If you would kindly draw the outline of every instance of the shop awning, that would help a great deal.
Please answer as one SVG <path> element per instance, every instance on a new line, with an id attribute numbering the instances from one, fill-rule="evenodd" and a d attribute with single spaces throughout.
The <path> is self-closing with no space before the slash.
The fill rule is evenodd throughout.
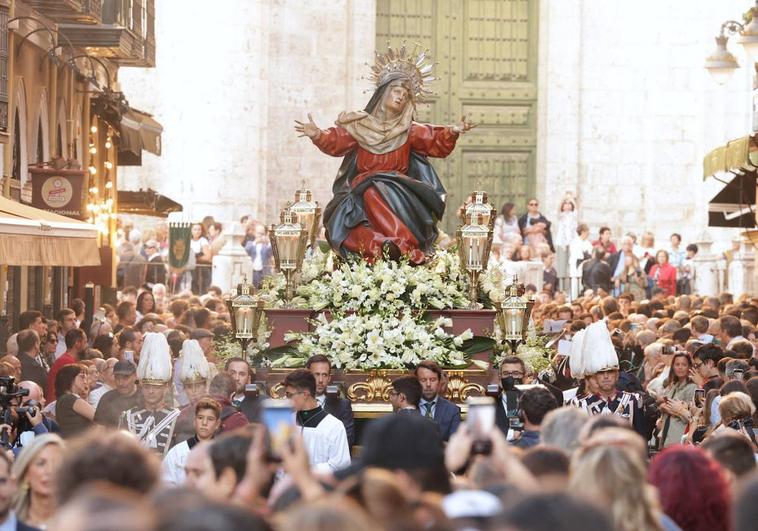
<path id="1" fill-rule="evenodd" d="M 746 136 L 731 141 L 724 145 L 713 150 L 704 157 L 703 164 L 703 179 L 724 173 L 741 173 L 755 171 L 758 167 L 758 143 L 756 143 L 756 136 Z"/>
<path id="2" fill-rule="evenodd" d="M 709 202 L 708 225 L 712 227 L 723 227 L 752 228 L 756 227 L 755 215 L 756 193 L 756 171 L 734 174 L 731 179 Z"/>
<path id="3" fill-rule="evenodd" d="M 151 189 L 146 190 L 130 191 L 118 190 L 118 213 L 135 214 L 166 218 L 170 212 L 179 212 L 183 210 L 182 205 L 175 201 Z"/>
<path id="4" fill-rule="evenodd" d="M 10 200 L 0 196 L 0 264 L 15 266 L 100 266 L 100 257 L 97 240 L 98 229 L 93 225 L 55 214 Z"/>
<path id="5" fill-rule="evenodd" d="M 756 195 L 756 173 L 758 169 L 758 136 L 746 136 L 731 141 L 711 151 L 703 160 L 703 178 L 712 177 L 726 185 L 709 201 L 708 216 L 709 220 L 708 225 L 712 227 L 751 228 L 756 227 L 755 213 Z"/>
<path id="6" fill-rule="evenodd" d="M 149 114 L 132 108 L 123 115 L 120 124 L 119 165 L 123 166 L 136 165 L 141 165 L 142 150 L 145 150 L 156 155 L 161 155 L 161 135 L 164 128 Z"/>

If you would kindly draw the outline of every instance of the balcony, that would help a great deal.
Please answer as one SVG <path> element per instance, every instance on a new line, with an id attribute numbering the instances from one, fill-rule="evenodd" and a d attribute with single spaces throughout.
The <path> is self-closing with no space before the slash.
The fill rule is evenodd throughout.
<path id="1" fill-rule="evenodd" d="M 104 0 L 102 5 L 103 9 L 102 23 L 97 25 L 77 24 L 59 24 L 58 30 L 76 47 L 85 49 L 89 54 L 110 59 L 115 63 L 124 66 L 155 67 L 154 0 Z"/>
<path id="2" fill-rule="evenodd" d="M 26 0 L 25 3 L 34 9 L 38 11 L 44 16 L 51 19 L 57 23 L 92 24 L 100 24 L 102 20 L 102 4 L 103 0 Z"/>

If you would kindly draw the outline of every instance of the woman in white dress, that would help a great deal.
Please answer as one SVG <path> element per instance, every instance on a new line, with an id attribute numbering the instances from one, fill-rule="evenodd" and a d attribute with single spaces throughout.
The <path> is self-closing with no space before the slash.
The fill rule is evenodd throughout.
<path id="1" fill-rule="evenodd" d="M 506 251 L 505 247 L 510 245 L 513 240 L 514 235 L 521 239 L 521 232 L 518 223 L 518 218 L 514 210 L 514 203 L 508 202 L 502 205 L 500 213 L 496 218 L 494 226 L 493 243 L 493 247 L 497 247 L 501 256 L 504 257 L 510 254 Z"/>
<path id="2" fill-rule="evenodd" d="M 576 235 L 577 221 L 576 205 L 571 198 L 567 197 L 562 200 L 559 209 L 557 228 L 553 240 L 556 253 L 556 258 L 555 265 L 559 282 L 559 289 L 564 292 L 567 292 L 569 288 L 569 275 L 570 271 L 569 264 L 570 258 L 569 248 L 573 239 Z"/>

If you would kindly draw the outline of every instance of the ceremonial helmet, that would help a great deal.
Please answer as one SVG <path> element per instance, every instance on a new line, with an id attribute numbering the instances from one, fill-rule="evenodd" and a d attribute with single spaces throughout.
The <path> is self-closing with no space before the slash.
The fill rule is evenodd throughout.
<path id="1" fill-rule="evenodd" d="M 210 376 L 210 367 L 202 349 L 197 340 L 185 340 L 180 353 L 179 364 L 179 372 L 180 380 L 185 383 L 194 383 L 208 380 Z"/>
<path id="2" fill-rule="evenodd" d="M 139 363 L 137 367 L 137 376 L 140 382 L 144 384 L 161 385 L 165 384 L 171 380 L 172 368 L 171 352 L 166 337 L 161 333 L 146 333 L 143 345 L 140 355 Z"/>
<path id="3" fill-rule="evenodd" d="M 582 365 L 585 376 L 590 376 L 600 372 L 612 370 L 618 370 L 619 366 L 618 356 L 612 342 L 606 323 L 602 320 L 589 325 L 585 330 L 582 347 Z"/>
<path id="4" fill-rule="evenodd" d="M 578 380 L 583 378 L 585 376 L 583 364 L 583 347 L 585 331 L 583 328 L 575 333 L 572 339 L 571 348 L 569 356 L 569 366 L 572 377 Z"/>

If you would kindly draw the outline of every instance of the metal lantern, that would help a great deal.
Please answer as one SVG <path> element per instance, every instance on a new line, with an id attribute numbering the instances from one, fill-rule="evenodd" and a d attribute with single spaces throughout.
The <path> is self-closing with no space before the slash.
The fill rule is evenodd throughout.
<path id="1" fill-rule="evenodd" d="M 469 291 L 470 309 L 482 308 L 478 301 L 478 279 L 480 272 L 486 271 L 493 237 L 493 229 L 484 223 L 480 213 L 474 213 L 470 216 L 467 215 L 466 224 L 458 228 L 457 233 L 459 254 L 461 266 L 469 275 L 470 284 Z"/>
<path id="2" fill-rule="evenodd" d="M 497 323 L 500 329 L 503 340 L 509 343 L 514 351 L 518 345 L 526 340 L 530 317 L 534 303 L 533 299 L 522 296 L 525 292 L 523 285 L 518 283 L 518 277 L 514 276 L 512 282 L 505 290 L 505 299 L 501 302 L 495 302 Z"/>
<path id="3" fill-rule="evenodd" d="M 284 273 L 286 281 L 286 291 L 285 298 L 287 302 L 291 301 L 294 295 L 295 277 L 301 270 L 307 244 L 308 232 L 301 224 L 296 221 L 296 215 L 288 208 L 280 212 L 280 225 L 271 225 L 269 232 L 276 269 Z"/>
<path id="4" fill-rule="evenodd" d="M 488 197 L 486 191 L 473 191 L 470 196 L 470 202 L 464 206 L 464 213 L 465 219 L 471 219 L 474 214 L 479 214 L 482 224 L 490 228 L 494 228 L 494 223 L 496 218 L 497 212 L 488 201 Z"/>
<path id="5" fill-rule="evenodd" d="M 289 208 L 296 216 L 295 221 L 301 225 L 307 232 L 307 242 L 310 247 L 314 247 L 318 231 L 321 215 L 321 209 L 317 202 L 313 200 L 313 195 L 311 190 L 303 188 L 296 191 L 295 196 L 295 202 Z"/>
<path id="6" fill-rule="evenodd" d="M 237 295 L 227 300 L 226 304 L 230 314 L 235 339 L 239 340 L 242 345 L 243 351 L 245 351 L 248 343 L 252 340 L 256 340 L 261 318 L 263 312 L 264 300 L 255 295 L 255 289 L 253 285 L 247 282 L 245 277 L 238 288 Z"/>

